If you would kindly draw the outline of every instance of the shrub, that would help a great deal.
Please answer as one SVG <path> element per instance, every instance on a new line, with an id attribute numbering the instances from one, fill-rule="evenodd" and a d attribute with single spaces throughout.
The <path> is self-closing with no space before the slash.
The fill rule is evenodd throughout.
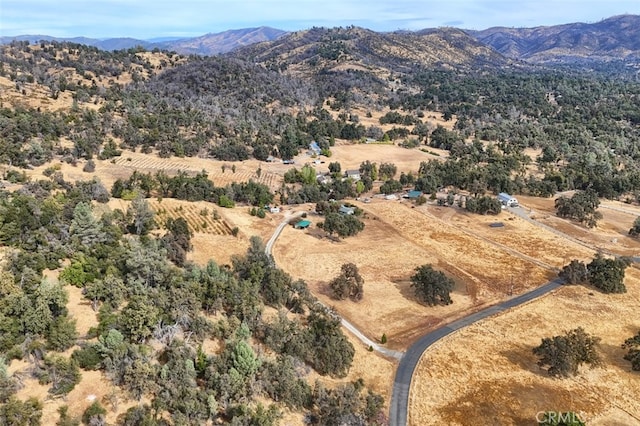
<path id="1" fill-rule="evenodd" d="M 221 207 L 229 208 L 233 208 L 235 205 L 234 201 L 227 196 L 225 195 L 221 195 L 218 201 L 218 205 Z"/>
<path id="2" fill-rule="evenodd" d="M 88 160 L 85 164 L 83 168 L 83 172 L 92 173 L 95 171 L 95 166 L 96 168 L 95 162 L 92 160 Z"/>
<path id="3" fill-rule="evenodd" d="M 72 359 L 77 362 L 79 367 L 85 370 L 97 370 L 100 368 L 102 359 L 100 355 L 95 346 L 91 345 L 88 345 L 83 348 L 75 350 L 72 354 Z"/>
<path id="4" fill-rule="evenodd" d="M 83 424 L 87 425 L 91 425 L 104 424 L 104 419 L 106 415 L 107 411 L 98 401 L 94 401 L 84 412 L 82 416 L 82 420 Z"/>

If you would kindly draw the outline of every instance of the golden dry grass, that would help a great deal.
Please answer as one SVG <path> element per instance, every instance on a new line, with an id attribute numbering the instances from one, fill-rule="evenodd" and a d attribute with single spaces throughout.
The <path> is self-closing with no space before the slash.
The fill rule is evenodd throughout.
<path id="1" fill-rule="evenodd" d="M 585 287 L 564 287 L 541 299 L 468 327 L 441 341 L 424 353 L 413 379 L 409 412 L 411 425 L 441 424 L 460 425 L 478 424 L 479 420 L 504 425 L 535 424 L 536 413 L 540 411 L 571 411 L 583 413 L 587 424 L 640 424 L 640 404 L 635 397 L 640 390 L 637 372 L 630 371 L 630 363 L 622 359 L 625 352 L 620 346 L 623 341 L 636 333 L 640 325 L 637 320 L 637 308 L 640 304 L 640 272 L 632 267 L 628 272 L 626 282 L 630 293 L 621 295 L 606 295 Z M 601 338 L 605 364 L 604 368 L 582 370 L 579 376 L 567 379 L 552 379 L 537 364 L 531 349 L 540 344 L 542 338 L 560 334 L 578 326 Z M 623 423 L 611 423 L 609 416 L 619 416 L 626 412 Z"/>
<path id="2" fill-rule="evenodd" d="M 413 208 L 406 202 L 373 199 L 369 204 L 356 203 L 366 211 L 365 230 L 357 236 L 335 242 L 325 238 L 314 228 L 322 217 L 310 215 L 312 226 L 307 232 L 286 227 L 274 249 L 274 256 L 278 265 L 295 277 L 304 279 L 318 298 L 334 307 L 373 340 L 387 333 L 390 348 L 406 348 L 410 342 L 438 324 L 505 297 L 511 292 L 519 293 L 548 281 L 554 274 L 515 252 L 523 243 L 517 239 L 506 239 L 498 245 L 487 237 L 480 239 L 457 223 L 441 219 L 429 212 L 436 207 Z M 429 263 L 453 276 L 456 282 L 452 305 L 444 307 L 426 307 L 419 304 L 413 295 L 409 279 L 415 267 Z M 364 299 L 360 302 L 338 301 L 331 298 L 327 283 L 338 275 L 341 265 L 351 261 L 357 265 L 365 281 Z M 543 247 L 548 239 L 560 251 L 564 245 L 542 231 L 537 243 Z M 516 221 L 510 226 L 518 232 L 529 233 L 531 225 L 524 221 Z M 511 273 L 516 278 L 525 277 L 511 287 Z M 530 250 L 528 255 L 534 257 L 538 251 Z M 461 213 L 463 220 L 475 220 Z M 510 251 L 504 248 L 510 244 L 516 247 Z"/>
<path id="3" fill-rule="evenodd" d="M 466 328 L 444 339 L 425 352 L 412 381 L 409 415 L 411 425 L 442 424 L 460 425 L 475 424 L 481 421 L 504 425 L 535 424 L 536 412 L 548 410 L 581 412 L 589 425 L 640 425 L 640 405 L 633 395 L 637 395 L 640 385 L 636 372 L 631 372 L 629 363 L 622 358 L 625 352 L 619 347 L 625 339 L 635 334 L 640 326 L 637 320 L 637 308 L 640 304 L 640 271 L 634 267 L 627 270 L 626 282 L 629 293 L 621 295 L 606 295 L 585 287 L 565 287 L 543 298 Z M 519 250 L 560 266 L 575 258 L 588 261 L 595 252 L 587 247 L 601 247 L 622 254 L 637 254 L 640 250 L 640 243 L 626 235 L 640 208 L 608 200 L 601 205 L 617 209 L 600 208 L 604 218 L 596 228 L 590 230 L 554 216 L 553 200 L 519 197 L 520 202 L 540 221 L 581 241 L 583 246 L 538 228 L 526 229 L 530 224 L 516 217 L 505 221 L 507 227 L 497 230 L 484 228 L 481 220 L 468 220 L 458 214 L 450 215 L 447 219 L 485 237 L 514 246 L 520 241 Z M 579 326 L 602 339 L 605 368 L 583 371 L 575 378 L 563 380 L 549 378 L 536 364 L 536 359 L 530 350 L 540 344 L 540 338 L 556 335 Z M 511 227 L 522 222 L 524 235 Z M 539 240 L 546 232 L 551 237 L 541 246 Z"/>

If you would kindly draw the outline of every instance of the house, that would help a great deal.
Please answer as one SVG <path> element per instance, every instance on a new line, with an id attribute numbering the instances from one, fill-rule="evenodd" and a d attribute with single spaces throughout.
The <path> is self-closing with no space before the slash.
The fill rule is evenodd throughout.
<path id="1" fill-rule="evenodd" d="M 357 181 L 361 179 L 360 171 L 356 169 L 357 170 L 346 170 L 345 172 L 345 176 L 354 180 L 355 181 Z"/>
<path id="2" fill-rule="evenodd" d="M 294 225 L 295 229 L 304 229 L 308 228 L 311 224 L 312 223 L 308 220 L 301 220 Z"/>
<path id="3" fill-rule="evenodd" d="M 309 149 L 311 154 L 313 155 L 317 155 L 317 156 L 321 154 L 321 149 L 316 141 L 312 141 L 309 145 Z"/>
<path id="4" fill-rule="evenodd" d="M 344 205 L 341 205 L 338 211 L 340 214 L 349 215 L 353 215 L 355 212 L 355 208 L 351 207 L 348 207 Z"/>
<path id="5" fill-rule="evenodd" d="M 269 212 L 272 213 L 280 213 L 280 207 L 276 206 L 272 206 L 270 207 L 269 208 Z"/>
<path id="6" fill-rule="evenodd" d="M 410 191 L 403 197 L 405 198 L 412 199 L 414 200 L 418 198 L 423 195 L 422 191 L 414 190 Z"/>
<path id="7" fill-rule="evenodd" d="M 504 206 L 511 207 L 518 207 L 519 205 L 517 199 L 506 193 L 503 192 L 498 194 L 498 199 Z"/>

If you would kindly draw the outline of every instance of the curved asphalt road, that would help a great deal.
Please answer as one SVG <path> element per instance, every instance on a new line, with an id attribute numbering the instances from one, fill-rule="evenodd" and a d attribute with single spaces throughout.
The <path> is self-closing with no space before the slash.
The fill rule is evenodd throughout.
<path id="1" fill-rule="evenodd" d="M 442 338 L 458 330 L 488 317 L 537 298 L 561 286 L 562 280 L 558 278 L 544 285 L 533 290 L 455 321 L 437 329 L 423 336 L 409 348 L 402 358 L 396 371 L 390 409 L 390 426 L 407 426 L 410 384 L 416 367 L 424 351 L 429 347 Z"/>

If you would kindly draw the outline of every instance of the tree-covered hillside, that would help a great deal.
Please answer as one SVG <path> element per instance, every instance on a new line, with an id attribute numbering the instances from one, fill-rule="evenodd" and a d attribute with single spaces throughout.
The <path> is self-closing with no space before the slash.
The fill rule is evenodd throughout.
<path id="1" fill-rule="evenodd" d="M 358 28 L 329 30 L 314 29 L 273 42 L 253 46 L 245 52 L 259 63 L 249 63 L 238 56 L 182 57 L 161 52 L 122 51 L 109 53 L 78 45 L 59 43 L 32 45 L 17 43 L 3 47 L 0 74 L 8 89 L 0 110 L 3 162 L 21 167 L 41 164 L 55 157 L 70 160 L 113 155 L 120 148 L 154 150 L 161 156 L 209 156 L 227 161 L 273 156 L 288 160 L 315 139 L 325 149 L 336 139 L 358 141 L 365 137 L 388 140 L 407 146 L 429 145 L 450 150 L 449 168 L 457 170 L 455 179 L 429 178 L 467 190 L 474 181 L 488 190 L 547 195 L 566 190 L 591 188 L 604 197 L 632 195 L 640 189 L 637 163 L 640 115 L 640 84 L 628 74 L 613 71 L 583 72 L 565 69 L 522 68 L 505 71 L 484 66 L 481 71 L 454 62 L 434 66 L 411 60 L 416 51 L 388 56 L 383 54 L 393 41 L 395 53 L 407 48 L 401 42 L 418 36 L 398 34 L 381 36 Z M 394 124 L 394 128 L 384 132 L 377 126 L 364 127 L 354 109 L 370 111 L 392 108 L 380 124 Z M 42 86 L 51 102 L 65 93 L 70 94 L 70 106 L 55 109 L 27 101 Z M 430 111 L 443 113 L 445 118 L 456 120 L 454 130 L 445 132 L 426 123 L 424 116 Z M 303 55 L 282 57 L 283 47 L 293 43 Z M 542 150 L 532 168 L 532 158 L 523 155 L 526 148 Z M 461 50 L 477 48 L 474 44 L 459 44 Z M 332 47 L 343 49 L 337 56 L 329 54 Z"/>
<path id="2" fill-rule="evenodd" d="M 162 238 L 149 232 L 157 226 L 146 199 L 134 199 L 125 212 L 119 209 L 98 215 L 92 203 L 108 201 L 105 189 L 96 181 L 74 183 L 32 182 L 17 192 L 0 191 L 0 239 L 6 251 L 0 282 L 0 421 L 4 424 L 26 424 L 15 419 L 39 418 L 43 406 L 24 402 L 14 397 L 24 377 L 9 373 L 6 367 L 14 359 L 24 359 L 29 365 L 28 371 L 55 396 L 66 396 L 80 380 L 80 370 L 101 370 L 133 400 L 144 401 L 120 416 L 118 424 L 203 424 L 209 421 L 242 424 L 276 425 L 284 409 L 305 413 L 310 424 L 384 424 L 383 398 L 366 390 L 362 382 L 348 383 L 331 390 L 319 383 L 310 384 L 306 377 L 310 368 L 322 375 L 344 378 L 353 362 L 354 348 L 341 331 L 339 317 L 318 303 L 302 281 L 296 281 L 274 265 L 259 237 L 253 237 L 246 255 L 233 257 L 231 266 L 221 266 L 212 261 L 203 267 L 184 263 L 177 250 L 189 251 L 191 235 L 184 219 L 166 221 Z M 69 317 L 65 285 L 78 286 L 97 313 L 98 324 L 82 336 L 77 335 L 75 320 Z M 59 281 L 42 277 L 44 268 L 59 271 Z M 214 353 L 202 349 L 204 342 L 216 342 L 220 350 Z M 267 305 L 278 314 L 262 316 Z M 87 415 L 99 419 L 101 411 L 96 408 Z M 71 357 L 61 354 L 72 347 Z"/>

